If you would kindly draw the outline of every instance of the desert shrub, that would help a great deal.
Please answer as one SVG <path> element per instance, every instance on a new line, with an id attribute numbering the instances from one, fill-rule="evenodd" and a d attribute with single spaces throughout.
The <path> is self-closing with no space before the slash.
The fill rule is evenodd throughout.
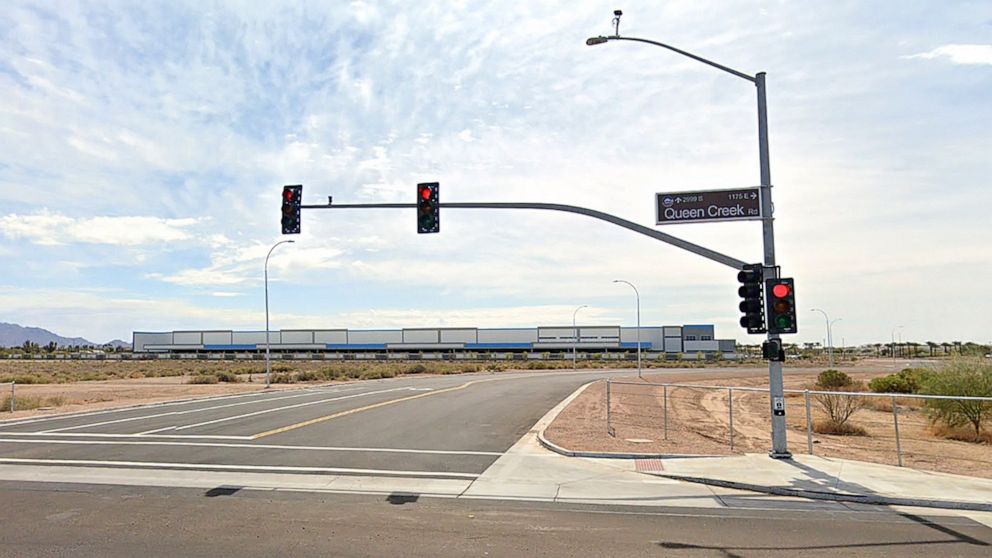
<path id="1" fill-rule="evenodd" d="M 846 435 L 867 436 L 867 431 L 860 426 L 849 424 L 845 421 L 839 422 L 830 419 L 822 421 L 814 421 L 813 426 L 814 431 L 821 434 Z"/>
<path id="2" fill-rule="evenodd" d="M 238 383 L 242 381 L 241 377 L 235 373 L 230 371 L 220 371 L 216 373 L 217 381 L 228 383 Z"/>
<path id="3" fill-rule="evenodd" d="M 67 404 L 67 398 L 63 395 L 57 395 L 45 398 L 43 397 L 24 395 L 15 395 L 15 410 L 19 411 L 26 410 L 36 409 L 44 407 L 57 407 Z M 11 399 L 9 395 L 0 399 L 0 412 L 10 412 Z"/>
<path id="4" fill-rule="evenodd" d="M 196 374 L 191 376 L 187 379 L 187 383 L 192 384 L 216 384 L 220 381 L 217 375 L 211 374 Z"/>
<path id="5" fill-rule="evenodd" d="M 271 383 L 282 384 L 289 384 L 297 382 L 297 378 L 292 374 L 284 372 L 272 374 L 271 379 Z"/>
<path id="6" fill-rule="evenodd" d="M 970 359 L 957 359 L 948 364 L 945 368 L 929 375 L 921 387 L 921 393 L 949 396 L 992 397 L 992 364 Z M 925 404 L 930 421 L 934 424 L 940 423 L 951 428 L 969 425 L 974 432 L 976 439 L 981 437 L 983 423 L 992 420 L 992 401 L 972 400 L 927 400 Z"/>
<path id="7" fill-rule="evenodd" d="M 284 364 L 275 364 L 271 366 L 271 371 L 276 372 L 287 373 L 292 371 L 294 369 L 290 365 Z"/>
<path id="8" fill-rule="evenodd" d="M 532 361 L 528 362 L 526 368 L 530 370 L 543 370 L 549 368 L 548 363 L 541 361 Z"/>
<path id="9" fill-rule="evenodd" d="M 833 369 L 829 369 L 820 373 L 817 377 L 815 386 L 819 389 L 826 390 L 837 390 L 850 386 L 853 382 L 852 378 L 847 374 L 841 371 Z"/>
<path id="10" fill-rule="evenodd" d="M 302 382 L 310 382 L 323 380 L 324 376 L 317 371 L 302 371 L 296 374 L 297 381 Z"/>
<path id="11" fill-rule="evenodd" d="M 35 374 L 19 374 L 17 375 L 7 375 L 0 377 L 0 383 L 8 383 L 13 382 L 17 384 L 40 384 L 49 383 L 49 379 Z"/>
<path id="12" fill-rule="evenodd" d="M 404 374 L 419 374 L 424 373 L 428 371 L 425 365 L 420 363 L 416 363 L 405 367 L 402 372 Z"/>
<path id="13" fill-rule="evenodd" d="M 918 393 L 924 383 L 933 372 L 930 370 L 918 368 L 906 368 L 895 374 L 872 379 L 869 383 L 869 389 L 874 392 L 879 393 L 905 393 L 907 394 Z"/>
<path id="14" fill-rule="evenodd" d="M 830 433 L 842 433 L 845 429 L 851 430 L 856 427 L 848 427 L 847 422 L 855 413 L 869 405 L 868 398 L 834 393 L 818 393 L 813 396 L 818 405 L 828 417 L 828 421 L 821 426 L 825 429 L 834 430 Z M 853 381 L 849 374 L 833 369 L 822 371 L 817 377 L 816 386 L 819 390 L 829 391 L 839 391 L 858 392 L 864 389 L 863 383 Z"/>

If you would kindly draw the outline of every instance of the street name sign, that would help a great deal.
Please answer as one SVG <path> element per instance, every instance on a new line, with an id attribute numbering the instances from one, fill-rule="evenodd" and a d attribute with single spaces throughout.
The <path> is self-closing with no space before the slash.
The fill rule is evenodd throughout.
<path id="1" fill-rule="evenodd" d="M 761 203 L 761 192 L 759 186 L 735 189 L 681 192 L 656 194 L 657 218 L 657 225 L 691 223 L 735 221 L 740 220 L 758 220 L 762 218 Z"/>

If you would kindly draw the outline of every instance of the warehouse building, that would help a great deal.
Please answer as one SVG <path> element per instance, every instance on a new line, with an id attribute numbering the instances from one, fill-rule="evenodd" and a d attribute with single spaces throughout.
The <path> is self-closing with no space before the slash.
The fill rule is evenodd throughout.
<path id="1" fill-rule="evenodd" d="M 638 345 L 638 328 L 615 326 L 543 326 L 532 328 L 411 328 L 378 330 L 312 329 L 274 330 L 270 332 L 270 351 L 280 353 L 421 353 L 425 352 L 478 353 L 555 353 L 570 352 L 574 347 L 580 352 L 636 352 Z M 257 352 L 266 350 L 265 331 L 198 330 L 194 331 L 133 332 L 133 353 Z M 735 354 L 735 340 L 715 340 L 713 325 L 686 325 L 682 326 L 646 326 L 640 328 L 641 352 L 673 354 L 685 353 L 729 356 Z"/>

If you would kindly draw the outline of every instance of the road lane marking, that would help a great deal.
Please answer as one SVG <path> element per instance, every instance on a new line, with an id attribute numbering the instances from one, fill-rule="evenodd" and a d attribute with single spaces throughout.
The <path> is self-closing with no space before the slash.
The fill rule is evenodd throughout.
<path id="1" fill-rule="evenodd" d="M 354 394 L 308 402 L 257 411 L 240 415 L 236 415 L 208 421 L 183 426 L 174 428 L 177 431 L 185 430 L 208 425 L 275 412 L 323 403 L 348 399 L 396 391 L 406 391 L 412 388 L 404 387 L 388 389 Z"/>
<path id="2" fill-rule="evenodd" d="M 394 453 L 438 455 L 497 456 L 502 456 L 503 452 L 497 452 L 466 450 L 445 450 L 394 448 L 374 448 L 350 447 L 281 445 L 265 444 L 223 443 L 122 440 L 118 441 L 96 440 L 57 440 L 35 439 L 6 439 L 0 438 L 0 443 L 56 444 L 73 445 L 125 445 L 148 446 L 203 447 L 252 449 L 271 449 L 295 451 L 352 452 L 361 453 Z"/>
<path id="3" fill-rule="evenodd" d="M 304 393 L 259 400 L 239 402 L 181 411 L 173 411 L 162 413 L 99 422 L 47 430 L 43 431 L 45 433 L 53 433 L 112 424 L 157 418 L 165 416 L 175 416 L 232 407 L 302 397 L 310 396 L 322 393 L 321 391 L 308 391 Z"/>
<path id="4" fill-rule="evenodd" d="M 224 440 L 252 440 L 251 436 L 202 435 L 151 435 L 127 434 L 99 433 L 55 433 L 33 432 L 2 432 L 0 435 L 7 436 L 42 437 L 73 438 L 157 438 L 184 439 L 201 439 Z"/>
<path id="5" fill-rule="evenodd" d="M 248 471 L 304 473 L 361 474 L 383 476 L 473 479 L 477 478 L 479 474 L 469 473 L 392 470 L 324 467 L 274 466 L 205 464 L 158 462 L 79 460 L 11 458 L 0 458 L 0 464 L 67 465 L 88 465 L 100 467 L 126 467 L 170 469 Z"/>
<path id="6" fill-rule="evenodd" d="M 345 416 L 402 402 L 459 390 L 464 389 L 473 384 L 497 380 L 493 379 L 474 380 L 454 387 L 420 393 L 416 395 L 390 400 L 343 411 L 274 429 L 253 435 L 251 439 L 257 439 L 289 431 Z"/>

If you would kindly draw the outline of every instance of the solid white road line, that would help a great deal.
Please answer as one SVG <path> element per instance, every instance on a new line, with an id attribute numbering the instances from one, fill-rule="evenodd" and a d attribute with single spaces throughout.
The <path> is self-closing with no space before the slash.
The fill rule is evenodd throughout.
<path id="1" fill-rule="evenodd" d="M 440 450 L 396 448 L 378 448 L 314 446 L 228 443 L 182 442 L 162 441 L 145 441 L 123 440 L 118 441 L 90 440 L 7 439 L 0 438 L 0 443 L 25 443 L 48 444 L 83 445 L 116 445 L 202 447 L 251 449 L 273 449 L 295 451 L 353 452 L 364 453 L 398 453 L 436 455 L 498 456 L 504 455 L 500 452 L 496 452 L 465 450 Z"/>
<path id="2" fill-rule="evenodd" d="M 207 411 L 232 407 L 301 397 L 312 396 L 323 392 L 306 391 L 306 393 L 302 393 L 253 401 L 246 401 L 180 411 L 173 411 L 162 413 L 99 422 L 47 430 L 43 431 L 45 433 L 64 432 L 73 430 L 112 424 L 157 418 L 165 416 L 176 416 Z"/>
<path id="3" fill-rule="evenodd" d="M 65 433 L 27 432 L 2 432 L 0 435 L 7 436 L 42 437 L 73 438 L 158 438 L 181 439 L 206 439 L 229 440 L 250 440 L 255 439 L 251 436 L 200 435 L 144 435 L 131 433 L 127 434 L 101 433 L 81 433 L 77 432 Z"/>
<path id="4" fill-rule="evenodd" d="M 412 388 L 402 387 L 375 391 L 365 392 L 308 402 L 257 411 L 240 415 L 236 415 L 213 420 L 183 426 L 174 428 L 176 431 L 180 431 L 213 424 L 275 412 L 278 412 L 301 407 L 365 396 L 397 391 L 407 391 Z"/>
<path id="5" fill-rule="evenodd" d="M 70 465 L 83 465 L 121 467 L 160 468 L 171 469 L 260 471 L 271 472 L 326 473 L 379 475 L 405 477 L 436 477 L 470 479 L 478 478 L 477 474 L 467 473 L 393 470 L 346 468 L 320 467 L 272 466 L 244 465 L 233 465 L 154 462 L 79 460 L 46 459 L 0 458 L 0 463 L 15 464 Z"/>

